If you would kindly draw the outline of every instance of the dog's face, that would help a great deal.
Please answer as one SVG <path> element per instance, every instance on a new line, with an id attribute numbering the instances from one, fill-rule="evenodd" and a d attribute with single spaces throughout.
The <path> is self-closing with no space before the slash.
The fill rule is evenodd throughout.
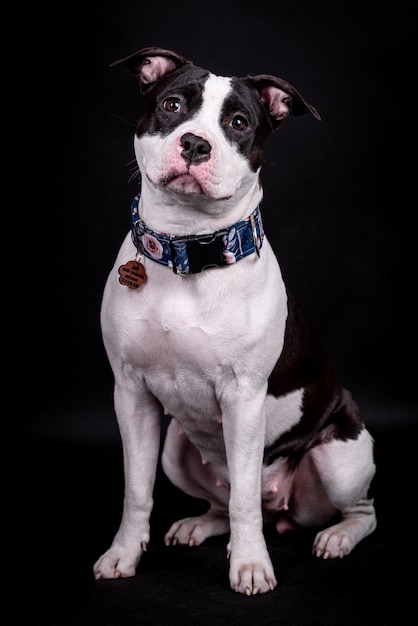
<path id="1" fill-rule="evenodd" d="M 305 102 L 292 86 L 280 79 L 266 75 L 242 78 L 217 76 L 191 63 L 175 53 L 157 48 L 148 48 L 114 64 L 123 62 L 138 75 L 145 98 L 145 110 L 137 126 L 135 138 L 135 153 L 142 177 L 154 187 L 176 195 L 201 196 L 214 200 L 231 199 L 239 188 L 244 194 L 257 180 L 262 160 L 263 146 L 268 136 L 290 112 L 300 114 L 309 111 L 319 118 L 316 110 Z"/>
<path id="2" fill-rule="evenodd" d="M 146 113 L 139 122 L 135 140 L 136 157 L 143 174 L 153 184 L 178 193 L 189 194 L 201 194 L 217 200 L 233 197 L 238 185 L 246 187 L 254 178 L 261 165 L 262 149 L 265 140 L 272 128 L 269 118 L 257 93 L 249 81 L 216 76 L 199 68 L 185 66 L 157 85 L 148 96 Z"/>

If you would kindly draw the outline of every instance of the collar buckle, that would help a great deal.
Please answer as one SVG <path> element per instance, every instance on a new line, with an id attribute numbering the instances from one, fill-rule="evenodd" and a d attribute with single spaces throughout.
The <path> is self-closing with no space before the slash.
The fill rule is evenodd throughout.
<path id="1" fill-rule="evenodd" d="M 178 274 L 178 264 L 176 260 L 178 252 L 182 257 L 186 251 L 188 261 L 188 273 L 199 273 L 204 270 L 215 267 L 223 267 L 226 263 L 224 252 L 224 237 L 228 235 L 228 229 L 222 229 L 216 232 L 206 235 L 195 235 L 180 237 L 175 237 L 170 240 L 170 248 L 173 261 L 173 273 Z"/>

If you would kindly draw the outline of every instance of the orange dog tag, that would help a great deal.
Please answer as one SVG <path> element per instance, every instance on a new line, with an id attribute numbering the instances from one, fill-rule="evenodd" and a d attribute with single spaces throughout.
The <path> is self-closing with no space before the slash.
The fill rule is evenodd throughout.
<path id="1" fill-rule="evenodd" d="M 120 266 L 118 270 L 120 276 L 118 281 L 122 284 L 132 289 L 136 289 L 146 282 L 147 278 L 145 270 L 143 264 L 136 260 L 132 260 L 127 263 Z"/>

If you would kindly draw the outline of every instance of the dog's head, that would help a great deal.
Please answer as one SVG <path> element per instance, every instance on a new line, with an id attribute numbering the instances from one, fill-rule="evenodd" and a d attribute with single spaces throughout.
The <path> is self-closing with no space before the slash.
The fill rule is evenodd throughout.
<path id="1" fill-rule="evenodd" d="M 305 101 L 294 87 L 281 78 L 265 74 L 241 78 L 218 76 L 195 65 L 175 52 L 151 46 L 115 62 L 111 66 L 123 64 L 138 76 L 141 90 L 145 99 L 145 108 L 137 126 L 135 138 L 135 150 L 139 168 L 144 182 L 152 189 L 175 194 L 178 200 L 188 197 L 219 201 L 243 196 L 253 188 L 259 187 L 258 174 L 261 166 L 263 146 L 270 132 L 278 127 L 289 114 L 298 115 L 310 113 L 319 120 L 320 116 L 314 107 Z"/>

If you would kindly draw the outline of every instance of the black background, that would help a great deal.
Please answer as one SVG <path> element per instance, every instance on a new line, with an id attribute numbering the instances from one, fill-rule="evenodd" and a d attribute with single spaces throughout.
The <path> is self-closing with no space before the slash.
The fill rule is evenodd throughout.
<path id="1" fill-rule="evenodd" d="M 413 136 L 417 115 L 413 88 L 416 66 L 413 6 L 411 2 L 275 2 L 225 1 L 93 2 L 65 3 L 25 15 L 29 28 L 18 79 L 25 82 L 25 102 L 29 102 L 25 127 L 26 148 L 20 158 L 26 160 L 32 187 L 22 210 L 30 222 L 31 279 L 26 302 L 29 308 L 23 332 L 25 351 L 21 368 L 31 368 L 22 393 L 24 469 L 30 488 L 11 489 L 26 513 L 17 515 L 26 563 L 35 561 L 45 583 L 61 576 L 90 582 L 92 563 L 109 544 L 118 524 L 123 490 L 120 443 L 112 407 L 112 377 L 100 337 L 99 314 L 103 286 L 129 224 L 129 205 L 137 190 L 132 137 L 142 103 L 137 80 L 124 67 L 110 69 L 108 64 L 141 48 L 154 45 L 172 49 L 201 66 L 223 75 L 274 74 L 292 83 L 321 114 L 321 123 L 308 116 L 289 119 L 269 138 L 261 175 L 264 189 L 263 225 L 278 257 L 286 281 L 314 319 L 344 383 L 356 396 L 373 436 L 381 439 L 387 463 L 381 471 L 392 491 L 390 502 L 399 501 L 399 484 L 388 464 L 394 461 L 406 496 L 413 429 L 416 425 L 415 218 L 416 163 Z M 133 617 L 96 617 L 87 600 L 76 600 L 76 617 L 68 596 L 65 601 L 56 593 L 44 603 L 35 586 L 39 618 L 30 603 L 24 607 L 32 617 L 15 617 L 21 623 L 88 624 L 170 623 L 169 616 L 143 622 Z M 288 607 L 286 624 L 349 624 L 341 618 L 292 618 L 292 609 Z M 162 478 L 157 487 L 163 500 L 169 489 Z M 173 559 L 171 577 L 182 577 Z M 215 593 L 216 581 L 208 580 L 209 593 Z M 174 519 L 181 504 L 170 505 Z"/>

